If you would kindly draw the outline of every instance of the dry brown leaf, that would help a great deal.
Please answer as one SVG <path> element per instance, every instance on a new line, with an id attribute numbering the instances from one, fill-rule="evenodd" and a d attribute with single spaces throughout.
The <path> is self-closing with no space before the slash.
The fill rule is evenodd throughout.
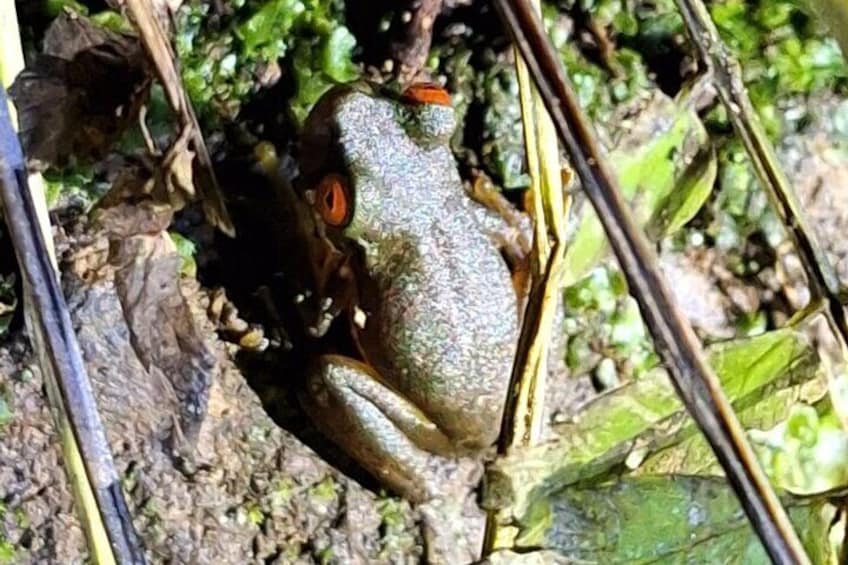
<path id="1" fill-rule="evenodd" d="M 202 204 L 207 220 L 226 234 L 234 237 L 235 231 L 213 168 L 212 160 L 190 101 L 183 87 L 176 57 L 164 25 L 156 10 L 163 5 L 155 6 L 146 0 L 121 0 L 121 4 L 138 30 L 140 39 L 152 62 L 155 70 L 172 110 L 179 116 L 180 137 L 189 135 L 191 149 L 194 153 L 192 189 L 190 195 L 194 196 L 195 190 Z M 184 174 L 181 180 L 186 180 Z"/>
<path id="2" fill-rule="evenodd" d="M 189 138 L 185 135 L 181 135 L 168 151 L 163 160 L 162 171 L 163 182 L 171 203 L 176 209 L 182 208 L 188 200 L 195 200 L 196 192 L 194 181 L 194 166 L 196 154 L 189 146 Z"/>
<path id="3" fill-rule="evenodd" d="M 215 357 L 202 337 L 182 292 L 180 271 L 182 260 L 166 230 L 174 212 L 168 205 L 154 203 L 150 198 L 121 201 L 118 195 L 133 183 L 127 183 L 122 187 L 118 187 L 98 210 L 96 221 L 108 243 L 108 258 L 100 252 L 93 254 L 106 262 L 98 265 L 92 263 L 92 255 L 86 248 L 78 250 L 65 267 L 66 271 L 75 273 L 83 280 L 111 280 L 123 313 L 123 324 L 116 326 L 113 319 L 100 329 L 104 332 L 111 332 L 124 325 L 129 333 L 135 356 L 145 369 L 148 383 L 136 383 L 140 390 L 154 391 L 164 413 L 178 413 L 179 417 L 175 440 L 191 439 L 197 431 L 206 413 L 209 389 L 216 370 Z M 97 250 L 102 248 L 102 236 L 89 245 Z M 85 269 L 97 270 L 96 276 L 87 276 Z M 161 427 L 161 422 L 151 427 Z"/>
<path id="4" fill-rule="evenodd" d="M 36 57 L 34 64 L 19 75 L 9 91 L 19 111 L 22 141 L 28 158 L 39 165 L 63 164 L 72 156 L 83 159 L 100 159 L 136 120 L 140 106 L 147 97 L 151 79 L 142 49 L 136 38 L 100 28 L 82 16 L 65 12 L 55 19 L 46 33 L 43 53 Z"/>

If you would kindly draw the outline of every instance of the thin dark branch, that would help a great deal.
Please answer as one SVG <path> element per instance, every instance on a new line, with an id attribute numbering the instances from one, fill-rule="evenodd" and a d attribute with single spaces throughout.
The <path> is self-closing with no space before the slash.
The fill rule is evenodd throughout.
<path id="1" fill-rule="evenodd" d="M 831 328 L 842 347 L 843 353 L 848 353 L 848 323 L 840 296 L 838 277 L 818 242 L 804 215 L 790 184 L 778 163 L 774 152 L 744 87 L 738 62 L 733 59 L 722 42 L 704 4 L 699 0 L 676 0 L 690 37 L 698 52 L 699 63 L 705 75 L 709 76 L 737 134 L 741 139 L 770 201 L 788 232 L 802 263 L 811 291 L 811 302 L 822 297 L 827 305 L 825 313 Z"/>
<path id="2" fill-rule="evenodd" d="M 34 347 L 40 358 L 45 380 L 54 379 L 62 402 L 57 408 L 66 415 L 82 459 L 87 481 L 91 488 L 116 561 L 129 564 L 144 563 L 144 554 L 124 498 L 85 368 L 70 316 L 38 222 L 35 206 L 29 189 L 23 154 L 10 118 L 5 90 L 0 84 L 0 199 L 5 213 L 6 225 L 12 239 L 28 300 L 28 319 Z"/>
<path id="3" fill-rule="evenodd" d="M 392 44 L 392 54 L 397 63 L 397 73 L 402 83 L 412 82 L 425 65 L 430 52 L 434 24 L 443 7 L 443 0 L 413 0 L 403 12 L 409 14 L 409 19 L 404 25 L 399 39 Z"/>
<path id="4" fill-rule="evenodd" d="M 703 355 L 701 345 L 688 322 L 676 306 L 659 268 L 656 256 L 630 214 L 621 196 L 617 181 L 604 161 L 593 131 L 578 104 L 576 97 L 556 52 L 547 37 L 541 22 L 527 0 L 495 0 L 495 4 L 508 30 L 526 62 L 586 193 L 602 223 L 659 353 L 668 368 L 678 394 L 710 444 L 761 541 L 775 563 L 809 563 L 802 546 L 757 460 L 733 411 Z"/>

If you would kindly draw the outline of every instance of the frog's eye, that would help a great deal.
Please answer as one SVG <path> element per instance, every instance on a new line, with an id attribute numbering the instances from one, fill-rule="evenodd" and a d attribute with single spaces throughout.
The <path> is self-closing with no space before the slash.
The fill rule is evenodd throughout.
<path id="1" fill-rule="evenodd" d="M 429 83 L 417 83 L 408 87 L 403 93 L 402 98 L 407 102 L 419 104 L 433 104 L 441 106 L 452 106 L 450 94 L 443 88 L 437 84 Z"/>
<path id="2" fill-rule="evenodd" d="M 315 204 L 316 208 L 324 222 L 333 227 L 344 227 L 350 220 L 351 205 L 348 181 L 344 176 L 336 173 L 331 173 L 324 176 L 317 187 Z"/>

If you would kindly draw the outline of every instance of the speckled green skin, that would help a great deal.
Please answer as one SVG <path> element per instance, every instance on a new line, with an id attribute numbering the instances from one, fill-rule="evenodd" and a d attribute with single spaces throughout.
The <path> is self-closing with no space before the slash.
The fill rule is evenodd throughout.
<path id="1" fill-rule="evenodd" d="M 376 289 L 376 296 L 361 297 L 373 305 L 361 337 L 368 364 L 340 356 L 323 356 L 310 374 L 305 403 L 320 427 L 369 470 L 398 492 L 418 501 L 439 494 L 441 487 L 436 454 L 444 456 L 473 452 L 491 445 L 497 438 L 518 336 L 517 300 L 509 270 L 496 244 L 497 234 L 507 228 L 502 220 L 466 196 L 448 142 L 455 125 L 453 109 L 444 106 L 408 104 L 349 87 L 337 87 L 324 97 L 306 123 L 301 162 L 304 179 L 317 178 L 331 171 L 348 175 L 355 199 L 351 224 L 335 235 L 357 243 L 364 251 L 364 288 Z"/>

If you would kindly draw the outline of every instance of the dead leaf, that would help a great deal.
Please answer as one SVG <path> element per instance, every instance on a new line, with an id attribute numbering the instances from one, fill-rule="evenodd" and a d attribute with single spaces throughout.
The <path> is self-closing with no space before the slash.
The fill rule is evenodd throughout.
<path id="1" fill-rule="evenodd" d="M 193 173 L 196 153 L 189 146 L 188 128 L 184 132 L 170 148 L 163 158 L 162 171 L 162 181 L 170 202 L 176 210 L 184 207 L 187 201 L 194 200 L 196 195 Z"/>
<path id="2" fill-rule="evenodd" d="M 157 176 L 153 166 L 140 164 L 134 166 L 126 164 L 113 181 L 112 187 L 98 202 L 93 212 L 94 219 L 113 237 L 130 237 L 134 235 L 164 232 L 170 224 L 175 210 L 163 188 L 161 176 Z"/>
<path id="3" fill-rule="evenodd" d="M 144 53 L 137 39 L 100 28 L 86 18 L 64 11 L 55 19 L 46 33 L 43 53 L 37 56 L 34 64 L 18 75 L 9 91 L 19 111 L 22 144 L 29 159 L 41 165 L 62 165 L 72 156 L 83 159 L 100 159 L 135 121 L 141 104 L 146 100 L 151 79 L 145 61 Z"/>
<path id="4" fill-rule="evenodd" d="M 194 197 L 195 193 L 202 204 L 205 215 L 209 223 L 231 237 L 235 235 L 235 230 L 214 171 L 212 160 L 192 105 L 183 87 L 177 60 L 160 13 L 163 4 L 155 5 L 148 1 L 136 0 L 121 0 L 121 4 L 138 30 L 140 39 L 150 59 L 172 109 L 179 116 L 180 139 L 184 136 L 188 137 L 194 155 L 192 161 L 193 169 L 190 196 Z M 187 175 L 183 175 L 179 182 L 185 182 Z M 188 170 L 182 166 L 181 171 Z"/>
<path id="5" fill-rule="evenodd" d="M 171 206 L 154 203 L 150 197 L 121 202 L 118 196 L 122 190 L 132 190 L 132 183 L 126 181 L 102 201 L 96 217 L 97 223 L 108 241 L 108 258 L 98 252 L 93 255 L 84 248 L 77 251 L 64 268 L 65 272 L 75 273 L 81 280 L 102 281 L 112 288 L 107 294 L 119 301 L 124 323 L 115 325 L 115 320 L 104 320 L 100 332 L 128 331 L 135 358 L 145 369 L 148 382 L 136 384 L 140 390 L 146 390 L 163 404 L 161 413 L 179 413 L 179 420 L 174 439 L 181 443 L 194 437 L 206 413 L 209 389 L 217 368 L 215 357 L 204 340 L 182 292 L 180 271 L 182 260 L 166 230 L 173 213 Z M 102 248 L 100 237 L 89 246 L 98 251 Z M 92 265 L 92 256 L 101 258 L 106 264 Z M 97 270 L 97 277 L 86 276 L 85 269 Z M 163 423 L 151 423 L 151 429 L 161 428 Z"/>

